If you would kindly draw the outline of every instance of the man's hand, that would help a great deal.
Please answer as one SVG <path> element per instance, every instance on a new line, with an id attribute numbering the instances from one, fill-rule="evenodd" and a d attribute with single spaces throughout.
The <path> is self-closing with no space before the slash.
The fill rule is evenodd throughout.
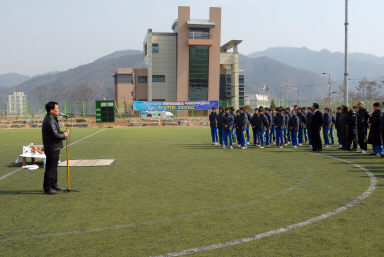
<path id="1" fill-rule="evenodd" d="M 64 130 L 64 134 L 67 138 L 68 137 L 70 133 L 69 132 L 67 129 L 65 132 Z"/>

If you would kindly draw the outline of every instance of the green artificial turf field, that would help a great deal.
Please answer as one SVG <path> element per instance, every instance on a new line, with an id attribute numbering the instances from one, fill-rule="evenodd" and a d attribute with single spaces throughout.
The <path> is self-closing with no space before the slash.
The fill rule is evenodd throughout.
<path id="1" fill-rule="evenodd" d="M 367 173 L 349 163 L 325 157 L 332 156 L 349 161 L 369 169 L 377 177 L 377 188 L 368 197 L 349 209 L 325 219 L 293 230 L 248 242 L 193 254 L 187 256 L 354 256 L 384 256 L 384 159 L 350 152 L 340 151 L 332 146 L 319 155 L 312 154 L 307 146 L 295 150 L 270 148 L 261 150 L 256 148 L 225 150 L 210 144 L 209 128 L 122 128 L 106 129 L 98 133 L 99 129 L 72 129 L 71 143 L 93 134 L 70 147 L 71 159 L 87 159 L 110 158 L 116 159 L 112 166 L 102 167 L 71 167 L 71 186 L 74 191 L 51 196 L 43 194 L 42 187 L 44 169 L 34 171 L 22 170 L 0 180 L 0 256 L 156 256 L 248 237 L 295 224 L 334 210 L 353 201 L 367 190 L 371 182 Z M 41 143 L 41 130 L 0 130 L 0 177 L 19 169 L 13 163 L 22 150 L 22 145 Z M 66 168 L 59 168 L 59 185 L 66 186 Z M 66 152 L 62 151 L 61 160 L 65 159 Z"/>

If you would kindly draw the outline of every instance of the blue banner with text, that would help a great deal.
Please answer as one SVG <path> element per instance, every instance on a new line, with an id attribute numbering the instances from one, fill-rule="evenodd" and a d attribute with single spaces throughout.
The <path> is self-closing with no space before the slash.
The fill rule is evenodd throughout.
<path id="1" fill-rule="evenodd" d="M 209 110 L 213 108 L 213 107 L 218 108 L 218 101 L 133 101 L 133 110 L 140 111 L 180 111 L 187 110 L 185 111 L 204 110 Z"/>

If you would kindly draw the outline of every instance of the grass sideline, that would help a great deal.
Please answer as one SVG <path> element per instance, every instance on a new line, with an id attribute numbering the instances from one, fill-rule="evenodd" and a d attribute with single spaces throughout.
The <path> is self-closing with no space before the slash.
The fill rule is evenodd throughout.
<path id="1" fill-rule="evenodd" d="M 120 128 L 108 129 L 71 146 L 71 158 L 112 158 L 117 159 L 111 167 L 72 167 L 71 172 L 72 188 L 78 192 L 49 196 L 42 194 L 43 169 L 32 171 L 23 170 L 5 179 L 0 182 L 0 256 L 145 256 L 158 255 L 232 240 L 272 230 L 308 219 L 337 208 L 349 202 L 366 190 L 370 181 L 365 173 L 349 164 L 320 156 L 308 155 L 309 147 L 304 147 L 291 151 L 272 148 L 263 150 L 251 148 L 245 151 L 238 149 L 224 150 L 210 144 L 209 129 L 200 127 L 179 127 L 175 128 Z M 324 154 L 352 161 L 373 171 L 378 180 L 378 187 L 374 193 L 357 206 L 313 225 L 248 243 L 201 253 L 190 256 L 383 256 L 384 226 L 384 176 L 383 159 L 339 150 L 334 147 L 324 149 Z M 0 177 L 18 168 L 12 164 L 21 150 L 21 146 L 32 142 L 41 144 L 41 130 L 0 130 L 1 159 L 0 164 Z M 100 129 L 72 129 L 72 143 Z M 60 185 L 65 185 L 65 168 L 59 168 Z M 66 159 L 63 151 L 61 159 Z"/>

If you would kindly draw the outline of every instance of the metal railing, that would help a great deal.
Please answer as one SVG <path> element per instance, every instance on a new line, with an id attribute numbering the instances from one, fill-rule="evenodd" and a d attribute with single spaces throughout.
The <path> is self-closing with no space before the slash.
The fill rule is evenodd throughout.
<path id="1" fill-rule="evenodd" d="M 189 32 L 188 37 L 190 39 L 211 39 L 213 38 L 213 34 L 212 34 L 205 32 Z"/>

